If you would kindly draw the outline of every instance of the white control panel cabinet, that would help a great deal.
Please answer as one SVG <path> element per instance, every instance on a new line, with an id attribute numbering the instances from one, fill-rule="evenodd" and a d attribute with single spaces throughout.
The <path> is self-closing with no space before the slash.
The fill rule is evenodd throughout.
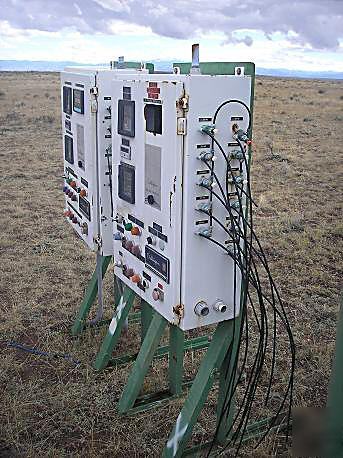
<path id="1" fill-rule="evenodd" d="M 207 164 L 198 158 L 203 154 L 211 151 L 211 138 L 200 130 L 202 126 L 211 124 L 217 108 L 226 100 L 239 99 L 250 107 L 252 77 L 248 76 L 159 75 L 150 75 L 145 78 L 113 82 L 112 109 L 113 194 L 115 223 L 113 237 L 116 275 L 170 322 L 186 330 L 233 318 L 239 313 L 241 287 L 241 274 L 225 251 L 198 233 L 211 233 L 210 237 L 230 248 L 229 236 L 209 215 L 197 210 L 205 204 L 210 204 L 212 213 L 226 228 L 230 226 L 227 210 L 202 183 L 211 177 L 211 163 L 220 182 L 225 185 L 227 162 L 215 145 L 216 160 Z M 235 122 L 242 130 L 247 129 L 249 120 L 248 111 L 241 104 L 233 103 L 221 108 L 215 124 L 218 131 L 215 135 L 229 158 L 238 150 L 237 142 L 233 138 L 232 126 Z M 230 162 L 232 168 L 243 180 L 246 175 L 244 163 L 237 159 Z M 230 183 L 232 195 L 235 200 L 234 186 Z M 214 190 L 220 195 L 218 185 Z"/>
<path id="2" fill-rule="evenodd" d="M 63 138 L 64 176 L 63 192 L 65 193 L 65 208 L 64 215 L 76 232 L 92 251 L 98 251 L 102 256 L 113 255 L 112 236 L 113 231 L 112 216 L 112 204 L 111 181 L 112 177 L 111 166 L 112 162 L 111 153 L 111 101 L 112 83 L 114 79 L 132 73 L 140 73 L 136 70 L 114 70 L 87 68 L 76 68 L 70 67 L 61 73 L 62 127 Z M 141 73 L 148 73 L 145 69 Z"/>

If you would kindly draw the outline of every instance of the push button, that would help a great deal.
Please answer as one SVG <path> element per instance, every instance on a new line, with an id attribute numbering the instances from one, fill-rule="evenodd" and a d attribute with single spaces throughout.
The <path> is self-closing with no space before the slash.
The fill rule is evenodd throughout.
<path id="1" fill-rule="evenodd" d="M 135 226 L 134 225 L 131 229 L 131 234 L 135 236 L 139 236 L 141 232 L 140 231 L 139 227 Z"/>

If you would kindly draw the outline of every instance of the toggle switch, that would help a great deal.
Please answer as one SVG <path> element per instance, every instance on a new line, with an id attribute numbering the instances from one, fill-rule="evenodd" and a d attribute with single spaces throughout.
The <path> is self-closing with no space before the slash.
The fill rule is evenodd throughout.
<path id="1" fill-rule="evenodd" d="M 156 238 L 153 236 L 148 236 L 147 239 L 146 238 L 148 244 L 151 245 L 156 245 Z"/>

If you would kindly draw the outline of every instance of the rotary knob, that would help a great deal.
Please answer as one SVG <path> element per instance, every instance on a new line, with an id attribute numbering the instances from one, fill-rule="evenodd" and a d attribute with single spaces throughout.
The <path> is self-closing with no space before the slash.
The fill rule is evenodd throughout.
<path id="1" fill-rule="evenodd" d="M 125 243 L 125 248 L 129 251 L 131 251 L 134 245 L 132 241 L 130 241 L 130 240 Z"/>
<path id="2" fill-rule="evenodd" d="M 136 255 L 134 256 L 139 256 L 141 254 L 141 250 L 140 246 L 136 245 L 134 245 L 131 250 L 132 254 Z"/>
<path id="3" fill-rule="evenodd" d="M 135 226 L 134 225 L 131 229 L 131 234 L 135 236 L 139 236 L 141 232 L 140 231 L 139 227 Z"/>
<path id="4" fill-rule="evenodd" d="M 150 193 L 147 197 L 147 201 L 149 205 L 153 205 L 155 202 L 154 196 L 151 194 Z"/>
<path id="5" fill-rule="evenodd" d="M 139 274 L 134 274 L 131 278 L 132 282 L 136 283 L 137 284 L 141 282 L 141 278 Z"/>
<path id="6" fill-rule="evenodd" d="M 125 275 L 129 278 L 130 278 L 134 276 L 135 274 L 133 269 L 132 268 L 128 268 L 127 270 L 126 268 Z"/>

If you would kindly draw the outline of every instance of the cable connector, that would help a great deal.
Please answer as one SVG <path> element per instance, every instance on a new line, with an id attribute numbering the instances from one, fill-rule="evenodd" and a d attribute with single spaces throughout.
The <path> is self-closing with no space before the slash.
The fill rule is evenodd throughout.
<path id="1" fill-rule="evenodd" d="M 247 144 L 251 144 L 251 140 L 249 138 L 247 134 L 243 129 L 239 128 L 238 123 L 237 125 L 236 123 L 232 125 L 233 138 L 243 142 Z"/>
<path id="2" fill-rule="evenodd" d="M 233 200 L 235 201 L 230 201 L 230 208 L 235 209 L 236 209 L 236 210 L 240 208 L 240 201 L 238 200 Z"/>
<path id="3" fill-rule="evenodd" d="M 204 228 L 200 228 L 195 231 L 195 234 L 201 236 L 209 238 L 212 234 L 212 227 L 211 226 Z"/>
<path id="4" fill-rule="evenodd" d="M 245 181 L 243 176 L 239 175 L 237 176 L 235 176 L 228 180 L 229 183 L 234 183 L 238 185 L 239 184 L 244 184 Z"/>
<path id="5" fill-rule="evenodd" d="M 197 158 L 198 159 L 205 162 L 208 161 L 213 161 L 215 160 L 214 151 L 212 150 L 210 151 L 201 151 Z"/>
<path id="6" fill-rule="evenodd" d="M 200 131 L 203 133 L 208 134 L 213 136 L 214 135 L 219 132 L 218 131 L 218 130 L 214 124 L 210 124 L 206 125 L 202 125 L 200 128 Z"/>
<path id="7" fill-rule="evenodd" d="M 212 209 L 212 202 L 202 202 L 204 203 L 199 203 L 196 209 L 197 211 L 206 212 L 204 213 L 209 213 Z"/>
<path id="8" fill-rule="evenodd" d="M 213 178 L 211 177 L 201 177 L 197 184 L 200 186 L 204 187 L 208 189 L 212 189 L 210 188 L 214 187 Z"/>
<path id="9" fill-rule="evenodd" d="M 244 159 L 244 154 L 239 150 L 235 150 L 230 152 L 229 159 L 233 160 L 237 159 L 235 160 L 243 161 Z"/>

